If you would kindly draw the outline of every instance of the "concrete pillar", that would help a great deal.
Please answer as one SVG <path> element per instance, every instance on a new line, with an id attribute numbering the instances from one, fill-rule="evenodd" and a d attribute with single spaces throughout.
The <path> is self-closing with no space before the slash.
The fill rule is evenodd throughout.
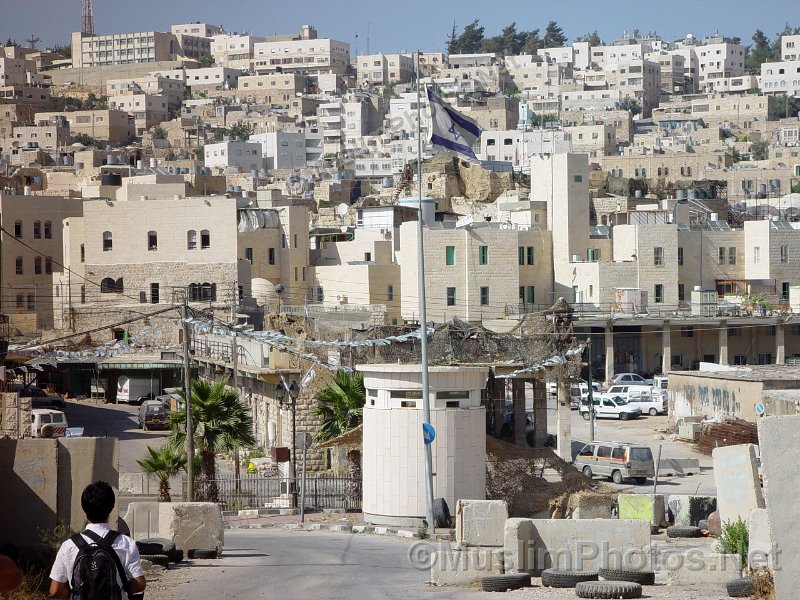
<path id="1" fill-rule="evenodd" d="M 719 363 L 725 365 L 729 364 L 728 341 L 727 321 L 722 320 L 719 325 L 719 357 L 718 359 Z M 702 356 L 698 357 L 702 359 Z"/>
<path id="2" fill-rule="evenodd" d="M 525 379 L 518 379 L 516 378 L 511 380 L 512 386 L 513 417 L 514 439 L 514 444 L 522 446 L 527 446 L 526 437 L 525 400 Z"/>
<path id="3" fill-rule="evenodd" d="M 610 321 L 606 324 L 605 331 L 605 381 L 608 382 L 614 377 L 614 348 L 613 329 L 613 325 Z"/>
<path id="4" fill-rule="evenodd" d="M 494 378 L 491 392 L 491 396 L 493 400 L 494 412 L 494 429 L 493 433 L 495 437 L 500 437 L 501 433 L 501 429 L 504 422 L 505 387 L 506 379 L 498 379 Z"/>
<path id="5" fill-rule="evenodd" d="M 558 388 L 557 409 L 556 413 L 557 419 L 557 446 L 556 450 L 559 457 L 566 461 L 571 461 L 572 457 L 572 452 L 571 423 L 572 419 L 569 394 L 569 386 L 565 383 L 559 383 Z"/>
<path id="6" fill-rule="evenodd" d="M 545 447 L 547 441 L 548 423 L 547 398 L 546 387 L 543 385 L 534 385 L 533 409 L 534 431 L 533 435 L 534 439 L 534 447 L 539 448 Z"/>
<path id="7" fill-rule="evenodd" d="M 775 337 L 776 345 L 776 364 L 781 365 L 785 364 L 785 326 L 783 322 L 778 322 L 776 325 L 776 333 Z"/>
<path id="8" fill-rule="evenodd" d="M 662 374 L 668 373 L 671 368 L 671 326 L 669 321 L 664 321 L 662 327 L 662 366 L 661 364 Z"/>

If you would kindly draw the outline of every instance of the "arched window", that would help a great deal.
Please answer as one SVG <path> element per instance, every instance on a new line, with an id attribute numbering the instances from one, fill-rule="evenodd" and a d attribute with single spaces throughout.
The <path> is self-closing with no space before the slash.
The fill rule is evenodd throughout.
<path id="1" fill-rule="evenodd" d="M 51 221 L 45 221 L 44 224 L 44 238 L 47 239 L 52 239 L 52 225 Z"/>
<path id="2" fill-rule="evenodd" d="M 38 256 L 34 258 L 34 274 L 38 274 L 36 275 L 42 274 L 42 257 Z"/>
<path id="3" fill-rule="evenodd" d="M 201 230 L 201 249 L 208 249 L 210 246 L 210 234 L 209 230 Z"/>
<path id="4" fill-rule="evenodd" d="M 48 274 L 52 274 L 52 258 L 50 257 L 46 257 L 45 260 L 45 273 Z"/>
<path id="5" fill-rule="evenodd" d="M 100 293 L 111 293 L 115 291 L 116 283 L 114 279 L 109 277 L 110 278 L 105 278 L 101 281 L 100 288 Z"/>
<path id="6" fill-rule="evenodd" d="M 190 250 L 196 249 L 197 245 L 197 234 L 195 230 L 187 230 L 187 249 Z"/>
<path id="7" fill-rule="evenodd" d="M 124 282 L 122 277 L 121 277 L 116 280 L 114 288 L 116 293 L 123 293 L 124 291 Z"/>
<path id="8" fill-rule="evenodd" d="M 193 283 L 191 283 L 188 287 L 188 292 L 189 300 L 192 301 L 197 301 L 199 298 L 197 285 Z"/>
<path id="9" fill-rule="evenodd" d="M 113 241 L 112 232 L 108 231 L 104 231 L 102 235 L 103 251 L 111 251 L 113 247 Z"/>
<path id="10" fill-rule="evenodd" d="M 202 284 L 201 289 L 201 300 L 207 301 L 211 299 L 211 284 L 206 282 Z"/>
<path id="11" fill-rule="evenodd" d="M 152 230 L 148 232 L 148 250 L 152 251 L 157 250 L 158 243 L 158 239 L 157 232 Z"/>
<path id="12" fill-rule="evenodd" d="M 17 220 L 19 221 L 15 221 L 14 228 L 14 234 L 15 238 L 22 238 L 23 236 L 23 228 L 22 221 Z"/>
<path id="13" fill-rule="evenodd" d="M 33 225 L 33 235 L 34 239 L 40 239 L 41 237 L 41 222 L 39 221 L 35 221 Z"/>
<path id="14" fill-rule="evenodd" d="M 23 270 L 23 258 L 21 257 L 17 257 L 15 261 L 15 273 L 18 275 L 22 275 L 24 271 Z"/>

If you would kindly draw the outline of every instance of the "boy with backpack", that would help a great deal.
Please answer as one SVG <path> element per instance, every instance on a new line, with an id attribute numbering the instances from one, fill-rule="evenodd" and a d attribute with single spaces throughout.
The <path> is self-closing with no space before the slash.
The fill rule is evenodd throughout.
<path id="1" fill-rule="evenodd" d="M 77 600 L 127 600 L 129 595 L 143 592 L 146 584 L 137 547 L 132 539 L 115 531 L 111 530 L 107 522 L 115 503 L 115 497 L 111 486 L 105 482 L 99 481 L 85 487 L 81 497 L 81 505 L 88 521 L 86 529 L 81 534 L 75 534 L 61 545 L 50 574 L 51 582 L 49 593 L 54 598 Z"/>

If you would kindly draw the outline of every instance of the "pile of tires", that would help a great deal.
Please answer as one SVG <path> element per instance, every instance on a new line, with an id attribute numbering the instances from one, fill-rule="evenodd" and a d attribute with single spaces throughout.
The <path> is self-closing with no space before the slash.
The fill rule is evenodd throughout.
<path id="1" fill-rule="evenodd" d="M 140 554 L 140 558 L 161 566 L 168 567 L 169 563 L 178 563 L 183 561 L 184 557 L 183 550 L 179 550 L 172 541 L 166 538 L 153 537 L 135 541 Z"/>

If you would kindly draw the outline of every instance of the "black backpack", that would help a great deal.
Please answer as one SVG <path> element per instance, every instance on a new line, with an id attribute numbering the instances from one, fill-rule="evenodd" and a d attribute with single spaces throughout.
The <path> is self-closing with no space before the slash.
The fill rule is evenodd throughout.
<path id="1" fill-rule="evenodd" d="M 87 530 L 83 533 L 94 542 L 88 544 L 81 534 L 75 534 L 70 538 L 79 550 L 73 565 L 70 600 L 122 600 L 122 589 L 128 594 L 128 584 L 127 577 L 118 555 L 112 547 L 113 542 L 119 534 L 115 531 L 109 531 L 103 538 L 91 530 Z M 121 589 L 118 582 L 117 573 L 123 584 Z"/>

